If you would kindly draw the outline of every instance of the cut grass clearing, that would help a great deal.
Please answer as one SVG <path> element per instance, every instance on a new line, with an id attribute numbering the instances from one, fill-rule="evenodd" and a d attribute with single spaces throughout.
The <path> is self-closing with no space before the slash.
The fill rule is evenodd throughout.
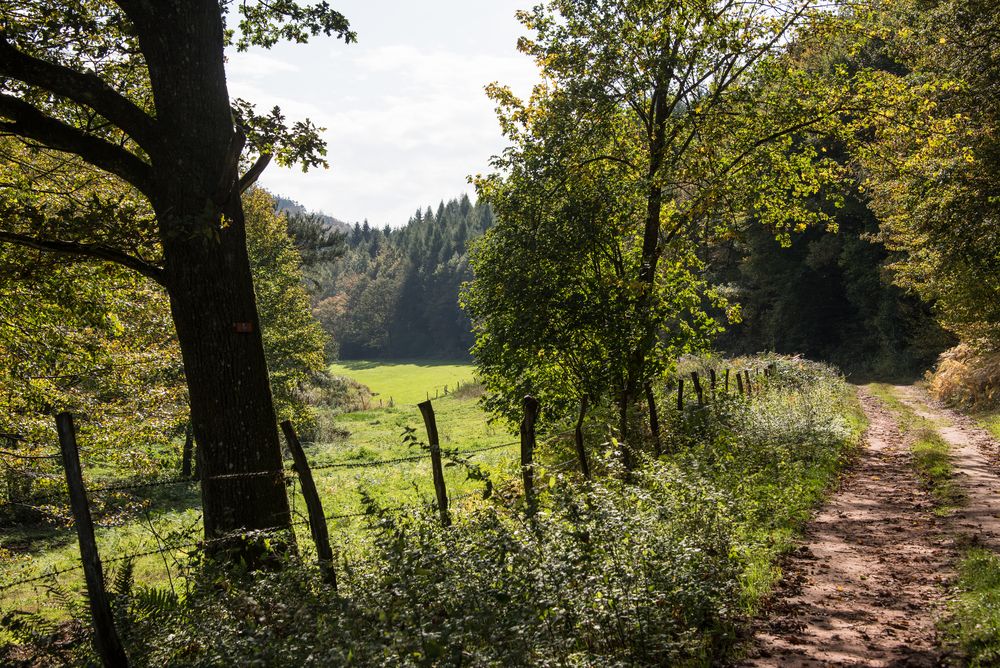
<path id="1" fill-rule="evenodd" d="M 329 369 L 332 374 L 351 378 L 369 387 L 373 393 L 387 405 L 392 401 L 395 405 L 414 404 L 443 395 L 454 390 L 459 383 L 464 384 L 474 382 L 474 366 L 468 362 L 449 360 L 405 360 L 375 361 L 353 360 L 331 364 Z"/>
<path id="2" fill-rule="evenodd" d="M 964 503 L 964 493 L 954 482 L 954 469 L 950 457 L 949 445 L 940 435 L 933 421 L 920 416 L 909 406 L 898 398 L 891 385 L 875 383 L 868 386 L 869 391 L 883 402 L 897 417 L 900 429 L 910 437 L 910 450 L 914 459 L 914 465 L 922 481 L 926 484 L 936 503 L 935 514 L 945 515 Z"/>

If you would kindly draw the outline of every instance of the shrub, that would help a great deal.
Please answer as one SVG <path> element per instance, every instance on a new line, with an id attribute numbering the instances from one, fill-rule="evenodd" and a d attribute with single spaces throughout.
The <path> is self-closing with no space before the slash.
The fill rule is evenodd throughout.
<path id="1" fill-rule="evenodd" d="M 491 500 L 466 500 L 454 514 L 455 525 L 442 529 L 433 511 L 389 512 L 368 503 L 367 538 L 341 557 L 338 593 L 329 588 L 311 565 L 293 557 L 280 572 L 241 574 L 192 565 L 182 596 L 159 596 L 147 589 L 117 596 L 117 613 L 135 665 L 256 665 L 279 666 L 336 665 L 547 666 L 710 665 L 725 657 L 740 637 L 741 627 L 773 582 L 775 555 L 789 546 L 789 536 L 821 498 L 855 443 L 859 425 L 848 417 L 855 410 L 844 382 L 827 367 L 782 358 L 766 389 L 751 400 L 730 395 L 692 420 L 678 414 L 667 418 L 674 451 L 656 460 L 646 456 L 638 470 L 625 477 L 612 441 L 596 458 L 595 469 L 606 473 L 592 482 L 542 465 L 535 476 L 540 494 L 537 513 L 529 513 L 519 498 L 516 476 L 498 482 Z"/>
<path id="2" fill-rule="evenodd" d="M 963 343 L 941 354 L 936 368 L 928 377 L 930 391 L 935 398 L 951 405 L 974 410 L 986 410 L 1000 407 L 1000 351 L 990 351 L 980 350 L 967 343 Z"/>

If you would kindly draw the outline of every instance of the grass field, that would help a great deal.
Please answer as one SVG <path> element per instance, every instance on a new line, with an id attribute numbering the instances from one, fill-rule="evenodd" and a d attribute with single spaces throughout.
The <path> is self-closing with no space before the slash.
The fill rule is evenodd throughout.
<path id="1" fill-rule="evenodd" d="M 464 384 L 474 380 L 474 366 L 466 362 L 425 360 L 395 360 L 391 361 L 341 361 L 330 366 L 330 373 L 349 377 L 369 387 L 373 393 L 387 405 L 391 397 L 393 404 L 414 404 L 445 393 L 445 388 L 452 392 L 458 383 Z"/>
<path id="2" fill-rule="evenodd" d="M 980 425 L 990 431 L 994 438 L 1000 439 L 1000 410 L 991 410 L 972 415 Z"/>
<path id="3" fill-rule="evenodd" d="M 429 503 L 434 499 L 429 459 L 352 468 L 321 468 L 343 462 L 376 464 L 380 461 L 424 454 L 423 448 L 404 444 L 401 437 L 405 428 L 413 428 L 420 441 L 426 441 L 422 418 L 415 404 L 434 392 L 434 387 L 472 379 L 472 366 L 448 363 L 391 363 L 381 367 L 373 363 L 338 364 L 334 371 L 374 384 L 374 391 L 393 392 L 395 407 L 336 415 L 332 418 L 344 437 L 335 440 L 304 444 L 327 517 L 362 511 L 362 491 L 385 507 Z M 114 503 L 128 509 L 97 529 L 100 552 L 104 559 L 155 549 L 160 545 L 197 540 L 200 535 L 200 500 L 195 483 L 185 487 L 159 487 L 120 495 Z M 475 398 L 450 395 L 433 400 L 443 450 L 460 452 L 507 443 L 511 446 L 476 454 L 469 459 L 498 479 L 515 471 L 516 435 L 489 425 Z M 79 564 L 79 555 L 73 528 L 45 526 L 26 530 L 5 530 L 0 536 L 0 585 Z M 179 571 L 176 559 L 184 557 L 181 553 L 143 557 L 135 562 L 136 581 L 148 584 L 164 584 Z M 0 608 L 42 609 L 46 600 L 45 581 L 0 591 Z M 362 547 L 364 518 L 333 520 L 329 523 L 332 541 L 342 554 Z M 444 468 L 448 492 L 459 508 L 484 488 L 483 483 L 467 479 L 465 467 L 456 465 Z M 292 482 L 289 489 L 296 520 L 305 520 L 306 511 L 297 482 Z M 73 571 L 57 576 L 57 582 L 77 590 L 82 587 L 82 572 Z M 312 548 L 307 525 L 297 527 L 298 544 L 308 553 Z"/>

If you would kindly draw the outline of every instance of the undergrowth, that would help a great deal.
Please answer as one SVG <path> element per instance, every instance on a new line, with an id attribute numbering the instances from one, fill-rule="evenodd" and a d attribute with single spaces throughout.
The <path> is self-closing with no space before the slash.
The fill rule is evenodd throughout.
<path id="1" fill-rule="evenodd" d="M 959 566 L 959 579 L 956 587 L 957 595 L 950 608 L 951 616 L 945 628 L 946 633 L 950 640 L 961 648 L 966 663 L 973 668 L 982 668 L 1000 664 L 1000 557 L 987 550 L 975 548 L 965 554 Z"/>
<path id="2" fill-rule="evenodd" d="M 277 573 L 237 574 L 192 561 L 171 592 L 134 585 L 128 578 L 116 578 L 116 617 L 135 665 L 252 666 L 346 665 L 495 666 L 713 665 L 733 653 L 745 624 L 777 577 L 775 562 L 824 495 L 856 447 L 864 420 L 847 385 L 827 367 L 779 358 L 777 372 L 752 402 L 731 395 L 711 408 L 664 416 L 670 453 L 657 459 L 646 456 L 639 470 L 626 476 L 615 448 L 594 448 L 595 469 L 605 473 L 591 482 L 543 462 L 536 478 L 540 493 L 537 513 L 524 508 L 516 473 L 496 479 L 491 499 L 464 499 L 450 528 L 441 528 L 433 511 L 401 513 L 381 509 L 376 501 L 368 499 L 367 542 L 338 554 L 338 592 L 327 586 L 307 559 L 292 559 Z M 72 663 L 88 661 L 88 642 L 63 643 L 60 658 Z M 7 631 L 31 641 L 29 618 L 7 617 Z"/>

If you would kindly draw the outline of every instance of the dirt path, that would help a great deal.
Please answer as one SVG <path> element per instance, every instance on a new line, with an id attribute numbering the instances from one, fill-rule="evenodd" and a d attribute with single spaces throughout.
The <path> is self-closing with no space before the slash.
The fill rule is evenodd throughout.
<path id="1" fill-rule="evenodd" d="M 896 386 L 894 390 L 897 396 L 919 415 L 937 423 L 937 431 L 950 447 L 951 458 L 956 471 L 955 481 L 963 490 L 967 498 L 965 503 L 950 516 L 951 529 L 967 540 L 1000 551 L 1000 481 L 997 474 L 1000 470 L 1000 446 L 986 430 L 977 426 L 974 421 L 931 400 L 924 392 L 913 386 Z"/>
<path id="2" fill-rule="evenodd" d="M 935 516 L 930 498 L 921 488 L 911 466 L 909 452 L 893 416 L 874 398 L 861 390 L 861 400 L 871 425 L 866 435 L 867 446 L 842 481 L 841 487 L 808 527 L 801 547 L 782 564 L 785 576 L 766 620 L 762 620 L 753 654 L 745 666 L 935 666 L 943 659 L 936 650 L 934 620 L 955 560 L 954 541 L 948 536 L 949 521 Z"/>

